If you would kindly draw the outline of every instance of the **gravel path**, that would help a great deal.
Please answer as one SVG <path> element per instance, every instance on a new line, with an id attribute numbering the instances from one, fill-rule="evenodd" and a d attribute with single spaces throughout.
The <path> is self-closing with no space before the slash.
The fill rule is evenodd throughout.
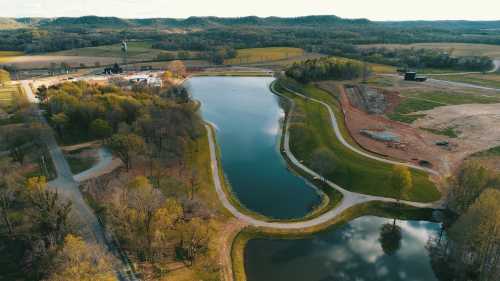
<path id="1" fill-rule="evenodd" d="M 253 226 L 270 228 L 275 229 L 303 229 L 323 224 L 335 218 L 344 211 L 353 206 L 364 203 L 377 201 L 386 202 L 397 202 L 397 199 L 367 195 L 351 192 L 341 187 L 330 181 L 326 180 L 326 184 L 343 194 L 343 199 L 337 207 L 315 218 L 306 221 L 296 222 L 268 222 L 257 219 L 247 215 L 241 212 L 230 203 L 223 189 L 219 172 L 220 168 L 217 159 L 216 146 L 212 130 L 208 124 L 206 126 L 210 152 L 212 175 L 217 194 L 223 206 L 237 218 L 243 222 Z M 413 168 L 437 175 L 436 171 L 406 163 L 402 163 L 382 158 L 369 154 L 354 147 L 347 142 L 343 137 L 339 129 L 336 118 L 330 106 L 324 102 L 314 99 L 308 98 L 301 94 L 294 91 L 289 90 L 291 93 L 314 102 L 319 103 L 327 108 L 331 118 L 332 126 L 338 139 L 340 140 L 342 144 L 353 151 L 366 157 L 390 164 L 401 164 Z M 321 176 L 298 161 L 291 151 L 289 145 L 289 128 L 290 124 L 288 120 L 285 126 L 284 149 L 287 156 L 290 160 L 297 168 L 301 169 L 313 177 L 321 178 Z M 439 201 L 431 203 L 422 203 L 406 201 L 398 201 L 411 206 L 420 207 L 439 207 L 441 202 Z M 294 110 L 295 105 L 293 101 L 288 98 L 283 96 L 276 92 L 272 86 L 272 91 L 276 94 L 288 99 L 291 103 L 290 113 Z"/>

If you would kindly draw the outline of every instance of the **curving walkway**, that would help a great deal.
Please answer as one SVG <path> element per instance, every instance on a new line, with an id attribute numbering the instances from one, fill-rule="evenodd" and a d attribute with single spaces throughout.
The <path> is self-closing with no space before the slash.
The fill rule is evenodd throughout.
<path id="1" fill-rule="evenodd" d="M 244 214 L 231 204 L 222 186 L 221 179 L 219 175 L 219 164 L 217 159 L 216 146 L 211 127 L 207 124 L 206 126 L 210 152 L 212 175 L 216 191 L 221 202 L 228 211 L 241 221 L 253 226 L 277 229 L 286 229 L 290 230 L 307 228 L 323 224 L 335 218 L 347 209 L 359 204 L 376 201 L 393 203 L 398 201 L 396 199 L 355 193 L 347 190 L 328 180 L 325 181 L 329 186 L 340 192 L 343 196 L 341 203 L 335 208 L 315 218 L 309 220 L 298 222 L 269 222 L 260 220 Z M 336 135 L 343 145 L 355 152 L 372 159 L 391 164 L 401 164 L 406 166 L 438 175 L 436 171 L 406 163 L 403 163 L 382 158 L 369 154 L 354 147 L 345 140 L 341 133 L 335 116 L 333 111 L 329 105 L 321 101 L 307 97 L 294 91 L 286 89 L 296 95 L 314 102 L 319 103 L 327 108 L 331 118 L 332 126 Z M 321 176 L 298 161 L 290 150 L 289 141 L 289 132 L 290 120 L 289 118 L 285 126 L 284 149 L 287 156 L 294 165 L 313 177 L 321 178 Z M 402 200 L 398 202 L 417 207 L 439 207 L 440 201 L 429 203 L 421 203 Z M 276 92 L 273 84 L 271 90 L 278 95 L 285 98 L 291 102 L 290 113 L 294 110 L 295 104 L 292 100 Z"/>

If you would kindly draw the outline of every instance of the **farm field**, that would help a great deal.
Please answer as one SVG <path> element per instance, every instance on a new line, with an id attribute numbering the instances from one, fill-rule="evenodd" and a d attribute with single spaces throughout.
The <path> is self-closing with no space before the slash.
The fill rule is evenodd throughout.
<path id="1" fill-rule="evenodd" d="M 61 56 L 70 56 L 93 57 L 115 57 L 120 58 L 122 57 L 121 44 L 114 44 L 103 46 L 82 48 L 50 53 L 50 55 Z M 152 48 L 152 43 L 148 42 L 128 42 L 128 55 L 130 59 L 139 60 L 137 59 L 145 60 L 150 59 L 148 60 L 155 59 L 157 55 L 163 52 L 168 52 L 161 50 Z"/>
<path id="2" fill-rule="evenodd" d="M 225 63 L 226 65 L 235 64 L 248 64 L 266 62 L 273 61 L 286 60 L 291 58 L 303 56 L 305 54 L 304 50 L 299 48 L 279 47 L 271 47 L 267 48 L 257 48 L 243 49 L 237 50 L 237 56 L 234 58 L 226 60 Z"/>
<path id="3" fill-rule="evenodd" d="M 19 89 L 17 85 L 5 85 L 1 87 L 0 88 L 0 107 L 2 108 L 7 107 L 12 104 L 11 103 L 15 95 L 19 94 Z"/>
<path id="4" fill-rule="evenodd" d="M 0 51 L 0 63 L 6 63 L 17 57 L 22 56 L 25 54 L 21 52 L 11 51 Z"/>
<path id="5" fill-rule="evenodd" d="M 431 49 L 438 49 L 448 51 L 452 50 L 454 56 L 487 56 L 493 58 L 500 58 L 500 46 L 496 45 L 480 44 L 454 43 L 418 43 L 414 44 L 376 44 L 360 45 L 358 46 L 366 48 L 375 47 L 383 47 L 391 49 L 404 48 L 413 48 L 420 49 L 418 48 Z"/>

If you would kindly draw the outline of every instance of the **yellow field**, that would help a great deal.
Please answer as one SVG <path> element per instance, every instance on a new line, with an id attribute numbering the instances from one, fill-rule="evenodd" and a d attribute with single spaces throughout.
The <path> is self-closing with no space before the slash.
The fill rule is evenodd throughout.
<path id="1" fill-rule="evenodd" d="M 383 47 L 391 49 L 404 48 L 413 48 L 420 49 L 418 48 L 431 49 L 438 49 L 448 51 L 453 51 L 451 55 L 458 56 L 487 56 L 493 58 L 500 58 L 500 45 L 477 44 L 457 43 L 419 43 L 415 44 L 381 44 L 359 45 L 363 48 L 378 47 Z"/>
<path id="2" fill-rule="evenodd" d="M 284 60 L 295 57 L 299 57 L 304 55 L 304 50 L 299 48 L 279 47 L 270 47 L 268 48 L 258 48 L 242 49 L 238 50 L 236 58 L 226 60 L 224 64 L 247 64 L 265 62 L 273 61 Z"/>
<path id="3" fill-rule="evenodd" d="M 12 51 L 0 51 L 0 63 L 7 63 L 9 62 L 16 57 L 22 56 L 23 54 L 22 52 Z"/>
<path id="4" fill-rule="evenodd" d="M 15 95 L 19 94 L 19 89 L 17 85 L 12 85 L 8 84 L 10 85 L 5 85 L 0 87 L 0 107 L 4 107 L 10 105 Z"/>

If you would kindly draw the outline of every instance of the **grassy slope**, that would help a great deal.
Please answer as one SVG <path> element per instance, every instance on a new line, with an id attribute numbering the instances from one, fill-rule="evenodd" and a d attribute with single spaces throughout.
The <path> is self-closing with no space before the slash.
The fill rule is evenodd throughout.
<path id="1" fill-rule="evenodd" d="M 114 44 L 112 45 L 107 45 L 103 46 L 82 48 L 50 53 L 50 55 L 63 56 L 75 56 L 98 57 L 122 57 L 121 44 Z M 128 54 L 129 58 L 155 58 L 159 53 L 168 51 L 164 51 L 152 48 L 152 43 L 148 42 L 128 42 Z"/>
<path id="2" fill-rule="evenodd" d="M 297 105 L 297 109 L 301 110 L 304 115 L 303 121 L 305 128 L 308 128 L 307 134 L 297 131 L 291 130 L 291 148 L 298 159 L 304 160 L 305 163 L 310 165 L 311 161 L 311 156 L 314 150 L 322 147 L 332 150 L 336 156 L 336 167 L 333 173 L 326 175 L 330 180 L 349 190 L 362 193 L 397 198 L 396 192 L 390 188 L 390 177 L 392 169 L 392 165 L 384 164 L 374 160 L 368 159 L 350 150 L 340 143 L 330 126 L 330 120 L 327 110 L 322 106 L 316 103 L 308 102 L 289 94 L 295 101 Z M 428 202 L 438 200 L 440 195 L 433 183 L 429 181 L 427 174 L 419 171 L 412 171 L 414 183 L 414 187 L 405 197 L 410 200 L 415 201 Z M 313 86 L 306 86 L 304 90 L 310 96 L 325 101 L 335 110 L 338 120 L 344 120 L 340 109 L 336 99 L 329 94 Z M 340 122 L 344 137 L 349 138 L 347 131 L 342 122 Z"/>
<path id="3" fill-rule="evenodd" d="M 299 48 L 281 47 L 270 47 L 268 48 L 258 48 L 242 49 L 238 50 L 236 58 L 226 60 L 224 64 L 244 64 L 264 62 L 271 61 L 283 60 L 289 58 L 296 57 L 304 55 L 304 50 Z"/>

